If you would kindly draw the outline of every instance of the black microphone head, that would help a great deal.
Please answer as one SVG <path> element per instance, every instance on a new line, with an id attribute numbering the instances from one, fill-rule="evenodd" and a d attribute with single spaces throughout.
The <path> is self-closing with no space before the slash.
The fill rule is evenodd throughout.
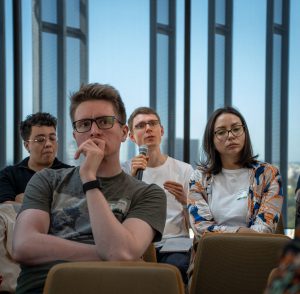
<path id="1" fill-rule="evenodd" d="M 146 145 L 143 145 L 139 146 L 139 154 L 142 154 L 146 156 L 148 152 L 148 146 Z"/>

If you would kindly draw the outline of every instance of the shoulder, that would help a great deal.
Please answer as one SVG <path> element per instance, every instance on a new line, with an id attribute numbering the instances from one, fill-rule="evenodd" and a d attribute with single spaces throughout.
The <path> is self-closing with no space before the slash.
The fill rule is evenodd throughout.
<path id="1" fill-rule="evenodd" d="M 279 175 L 279 169 L 275 166 L 269 163 L 265 162 L 257 161 L 257 162 L 252 164 L 252 168 L 254 169 L 256 177 L 257 176 L 259 176 L 263 174 L 271 174 L 276 176 Z"/>
<path id="2" fill-rule="evenodd" d="M 9 165 L 2 169 L 0 172 L 2 174 L 10 173 L 15 171 L 19 169 L 19 168 L 23 168 L 23 167 L 27 168 L 28 167 L 28 163 L 29 157 L 28 157 L 24 159 L 20 162 L 14 165 Z"/>
<path id="3" fill-rule="evenodd" d="M 62 162 L 56 158 L 55 158 L 51 167 L 51 169 L 56 169 L 67 168 L 74 167 L 72 166 Z"/>
<path id="4" fill-rule="evenodd" d="M 191 164 L 187 163 L 171 157 L 169 156 L 168 155 L 167 162 L 167 163 L 174 166 L 178 166 L 180 168 L 184 170 L 188 170 L 192 172 L 193 170 L 193 166 L 192 168 Z"/>
<path id="5" fill-rule="evenodd" d="M 33 181 L 36 181 L 38 179 L 42 179 L 48 182 L 55 181 L 60 181 L 64 178 L 69 177 L 73 175 L 78 173 L 78 167 L 71 167 L 67 168 L 54 169 L 50 168 L 44 168 L 43 170 L 36 172 L 34 176 L 32 178 Z"/>

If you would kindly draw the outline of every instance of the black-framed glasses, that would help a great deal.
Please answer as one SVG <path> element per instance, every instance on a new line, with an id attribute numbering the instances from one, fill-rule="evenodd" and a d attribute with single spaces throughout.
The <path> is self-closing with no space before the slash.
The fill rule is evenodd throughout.
<path id="1" fill-rule="evenodd" d="M 226 129 L 220 129 L 214 132 L 215 136 L 221 141 L 224 141 L 228 138 L 230 131 L 234 137 L 238 137 L 242 135 L 244 132 L 245 126 L 243 125 L 235 125 L 235 126 L 228 130 Z"/>
<path id="2" fill-rule="evenodd" d="M 92 126 L 93 122 L 95 122 L 98 128 L 101 129 L 109 129 L 113 127 L 116 120 L 119 124 L 124 125 L 124 123 L 123 123 L 114 116 L 102 116 L 94 119 L 84 119 L 76 121 L 75 121 L 72 123 L 73 127 L 73 129 L 79 133 L 82 133 L 90 131 Z"/>
<path id="3" fill-rule="evenodd" d="M 46 136 L 42 135 L 38 136 L 33 139 L 29 139 L 25 141 L 29 142 L 33 142 L 41 144 L 46 144 L 44 143 L 48 140 L 53 143 L 56 143 L 58 140 L 57 136 L 55 135 L 57 134 L 52 134 L 48 136 Z"/>
<path id="4" fill-rule="evenodd" d="M 160 124 L 159 121 L 160 120 L 150 120 L 147 122 L 141 122 L 134 126 L 134 129 L 141 130 L 145 129 L 147 124 L 148 125 L 150 126 L 148 127 L 154 127 Z"/>

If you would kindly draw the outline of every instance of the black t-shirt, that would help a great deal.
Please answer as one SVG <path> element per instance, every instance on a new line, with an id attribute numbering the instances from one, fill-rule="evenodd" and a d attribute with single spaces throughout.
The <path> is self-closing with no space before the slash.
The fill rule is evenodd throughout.
<path id="1" fill-rule="evenodd" d="M 36 172 L 32 170 L 28 167 L 29 156 L 19 163 L 15 165 L 6 167 L 0 171 L 0 203 L 7 201 L 14 201 L 17 194 L 24 193 L 27 184 L 31 178 Z M 67 168 L 72 166 L 60 162 L 56 157 L 50 169 L 54 169 Z"/>

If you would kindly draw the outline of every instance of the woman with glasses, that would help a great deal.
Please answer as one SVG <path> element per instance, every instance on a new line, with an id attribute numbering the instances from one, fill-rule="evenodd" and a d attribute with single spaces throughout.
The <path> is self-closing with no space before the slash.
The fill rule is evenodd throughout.
<path id="1" fill-rule="evenodd" d="M 188 206 L 191 226 L 197 238 L 207 232 L 234 232 L 238 233 L 255 232 L 274 233 L 280 217 L 283 200 L 281 177 L 277 168 L 267 163 L 258 161 L 253 154 L 248 128 L 244 118 L 237 110 L 231 107 L 225 107 L 216 110 L 208 120 L 203 139 L 203 157 L 198 167 L 190 178 L 190 191 L 188 197 Z"/>

